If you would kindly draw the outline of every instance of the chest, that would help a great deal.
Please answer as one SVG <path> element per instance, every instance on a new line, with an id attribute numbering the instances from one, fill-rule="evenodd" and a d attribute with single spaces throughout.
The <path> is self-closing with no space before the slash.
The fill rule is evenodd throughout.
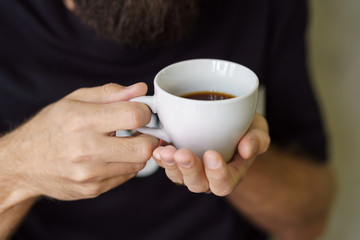
<path id="1" fill-rule="evenodd" d="M 261 7 L 252 4 L 218 5 L 201 21 L 189 38 L 180 43 L 169 46 L 152 49 L 133 49 L 120 47 L 102 39 L 84 26 L 73 16 L 68 12 L 43 13 L 36 8 L 30 9 L 18 3 L 9 4 L 10 12 L 1 11 L 0 48 L 0 119 L 1 131 L 9 129 L 9 123 L 20 122 L 48 104 L 59 99 L 77 88 L 101 85 L 110 82 L 127 85 L 142 81 L 147 83 L 149 87 L 149 94 L 153 93 L 152 84 L 153 78 L 160 69 L 172 63 L 183 60 L 197 58 L 213 58 L 224 59 L 240 63 L 252 69 L 261 78 L 264 66 L 264 60 L 266 53 L 267 12 L 266 4 Z M 19 17 L 15 18 L 11 11 L 19 12 Z"/>

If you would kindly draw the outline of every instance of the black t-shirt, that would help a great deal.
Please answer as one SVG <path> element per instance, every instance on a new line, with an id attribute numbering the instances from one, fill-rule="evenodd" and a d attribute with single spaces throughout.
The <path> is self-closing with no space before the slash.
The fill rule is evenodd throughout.
<path id="1" fill-rule="evenodd" d="M 131 49 L 102 39 L 84 25 L 64 7 L 61 0 L 2 0 L 0 4 L 0 132 L 9 131 L 42 108 L 78 88 L 96 86 L 111 82 L 128 85 L 141 81 L 148 83 L 151 95 L 153 77 L 161 68 L 178 61 L 196 58 L 214 58 L 230 60 L 244 65 L 255 71 L 266 90 L 266 116 L 269 123 L 272 142 L 280 145 L 297 144 L 321 161 L 325 159 L 325 141 L 319 113 L 308 79 L 305 63 L 305 37 L 306 11 L 305 0 L 231 0 L 225 1 L 213 0 L 204 5 L 202 19 L 193 34 L 185 41 L 170 46 L 145 49 Z M 147 239 L 266 239 L 265 235 L 234 210 L 225 199 L 208 194 L 194 194 L 168 180 L 162 169 L 147 178 L 135 178 L 95 199 L 65 202 L 45 198 L 37 202 L 17 231 L 12 239 L 67 239 Z"/>

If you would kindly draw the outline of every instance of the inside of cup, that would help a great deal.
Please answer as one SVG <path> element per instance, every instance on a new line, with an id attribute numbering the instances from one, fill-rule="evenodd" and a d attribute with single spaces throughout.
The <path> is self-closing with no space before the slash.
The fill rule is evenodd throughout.
<path id="1" fill-rule="evenodd" d="M 210 91 L 227 93 L 236 96 L 244 96 L 249 94 L 256 90 L 258 86 L 258 78 L 254 72 L 242 65 L 227 61 L 212 59 L 198 59 L 194 60 L 189 60 L 173 64 L 160 71 L 155 78 L 155 85 L 167 92 L 174 95 L 179 96 L 192 92 Z"/>

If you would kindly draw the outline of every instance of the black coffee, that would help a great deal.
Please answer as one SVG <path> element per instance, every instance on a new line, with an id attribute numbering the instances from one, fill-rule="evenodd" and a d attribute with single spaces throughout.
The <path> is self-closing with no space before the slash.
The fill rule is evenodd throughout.
<path id="1" fill-rule="evenodd" d="M 211 101 L 228 99 L 233 98 L 236 96 L 227 93 L 212 91 L 201 91 L 199 92 L 193 92 L 182 95 L 180 96 L 182 97 L 190 99 L 201 100 L 206 100 Z"/>

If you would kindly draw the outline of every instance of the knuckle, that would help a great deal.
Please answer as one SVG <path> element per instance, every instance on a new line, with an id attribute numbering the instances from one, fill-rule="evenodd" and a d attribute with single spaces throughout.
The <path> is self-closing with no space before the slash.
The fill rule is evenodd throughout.
<path id="1" fill-rule="evenodd" d="M 147 119 L 146 115 L 142 109 L 138 108 L 132 108 L 129 113 L 130 113 L 131 125 L 132 128 L 138 128 L 143 126 L 148 123 L 147 122 L 146 119 Z"/>
<path id="2" fill-rule="evenodd" d="M 152 145 L 151 141 L 142 141 L 140 145 L 139 146 L 139 157 L 142 159 L 146 160 L 151 159 L 154 148 L 153 143 Z"/>
<path id="3" fill-rule="evenodd" d="M 113 89 L 115 89 L 118 85 L 114 83 L 108 83 L 102 86 L 103 93 L 106 94 L 104 95 L 111 93 Z"/>
<path id="4" fill-rule="evenodd" d="M 97 140 L 90 137 L 84 137 L 84 136 L 80 134 L 80 135 L 73 134 L 68 140 L 67 138 L 67 143 L 66 145 L 62 150 L 64 154 L 66 154 L 67 158 L 67 162 L 74 165 L 78 167 L 80 166 L 81 168 L 81 165 L 77 165 L 75 164 L 80 164 L 92 162 L 93 162 L 100 159 L 99 151 L 97 150 L 98 146 L 98 141 Z"/>
<path id="5" fill-rule="evenodd" d="M 151 117 L 150 110 L 145 104 L 137 102 L 127 102 L 124 109 L 127 113 L 129 117 L 129 123 L 131 128 L 138 128 L 144 126 L 150 122 Z"/>
<path id="6" fill-rule="evenodd" d="M 69 162 L 73 164 L 78 164 L 87 162 L 92 161 L 93 157 L 89 152 L 89 151 L 85 149 L 90 149 L 92 148 L 87 148 L 83 146 L 74 146 L 70 152 L 69 155 Z"/>
<path id="7" fill-rule="evenodd" d="M 102 193 L 102 188 L 101 184 L 97 183 L 92 183 L 94 184 L 87 184 L 82 190 L 82 194 L 88 198 L 94 198 L 98 196 Z"/>
<path id="8" fill-rule="evenodd" d="M 102 92 L 103 100 L 106 102 L 111 102 L 111 97 L 112 95 L 115 91 L 120 89 L 121 87 L 121 86 L 115 83 L 109 83 L 102 86 Z"/>
<path id="9" fill-rule="evenodd" d="M 74 132 L 80 131 L 88 127 L 88 121 L 86 117 L 79 111 L 78 111 L 76 107 L 73 107 L 66 112 L 64 117 L 64 121 L 63 123 L 66 128 L 71 131 Z"/>
<path id="10" fill-rule="evenodd" d="M 83 169 L 79 170 L 77 170 L 72 176 L 73 181 L 77 182 L 78 183 L 90 183 L 94 179 L 94 175 L 90 172 Z"/>

